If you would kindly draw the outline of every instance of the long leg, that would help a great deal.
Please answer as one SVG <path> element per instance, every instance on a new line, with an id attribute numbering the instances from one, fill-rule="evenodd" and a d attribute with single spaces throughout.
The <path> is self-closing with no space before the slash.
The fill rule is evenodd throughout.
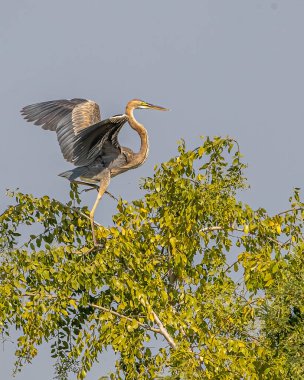
<path id="1" fill-rule="evenodd" d="M 100 181 L 100 185 L 97 197 L 93 207 L 90 213 L 90 217 L 92 232 L 93 241 L 95 246 L 97 245 L 97 242 L 95 234 L 94 223 L 94 215 L 97 207 L 110 182 L 110 171 L 107 169 L 105 169 L 102 174 L 102 177 Z"/>
<path id="2" fill-rule="evenodd" d="M 90 183 L 78 180 L 74 180 L 73 183 L 81 185 L 87 186 L 90 188 L 88 189 L 81 190 L 84 191 L 88 191 L 96 189 L 98 192 L 99 188 L 99 185 L 97 184 Z"/>

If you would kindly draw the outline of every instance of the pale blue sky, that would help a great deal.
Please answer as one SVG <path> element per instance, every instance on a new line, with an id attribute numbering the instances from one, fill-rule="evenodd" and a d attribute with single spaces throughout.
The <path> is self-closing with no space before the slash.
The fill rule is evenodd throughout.
<path id="1" fill-rule="evenodd" d="M 22 106 L 36 102 L 61 98 L 86 97 L 99 103 L 104 117 L 123 112 L 126 102 L 134 97 L 171 108 L 171 112 L 137 111 L 136 116 L 148 129 L 151 146 L 149 159 L 143 167 L 114 178 L 109 191 L 130 201 L 142 195 L 138 185 L 141 177 L 152 174 L 153 166 L 175 154 L 177 141 L 184 137 L 189 147 L 197 147 L 200 135 L 230 135 L 238 140 L 248 165 L 247 176 L 252 189 L 241 196 L 254 207 L 262 206 L 273 212 L 286 207 L 292 188 L 303 184 L 304 60 L 304 2 L 300 0 L 191 0 L 116 1 L 94 0 L 51 0 L 12 0 L 2 3 L 0 18 L 1 69 L 0 74 L 1 131 L 0 150 L 0 210 L 9 203 L 4 194 L 6 188 L 16 188 L 40 196 L 46 194 L 63 201 L 68 198 L 69 184 L 57 174 L 72 167 L 61 156 L 55 135 L 23 121 L 18 112 Z M 47 347 L 40 356 L 16 378 L 22 380 L 51 378 L 52 370 Z M 7 344 L 0 354 L 0 379 L 9 379 L 13 361 L 12 353 L 13 345 Z M 105 197 L 95 215 L 100 223 L 111 224 L 111 216 L 115 211 L 115 202 Z M 121 135 L 121 143 L 136 150 L 140 144 L 136 135 L 127 125 Z M 96 379 L 105 372 L 111 360 L 110 354 L 103 368 L 96 366 L 88 379 Z M 96 194 L 88 193 L 83 196 L 84 201 L 90 208 Z"/>

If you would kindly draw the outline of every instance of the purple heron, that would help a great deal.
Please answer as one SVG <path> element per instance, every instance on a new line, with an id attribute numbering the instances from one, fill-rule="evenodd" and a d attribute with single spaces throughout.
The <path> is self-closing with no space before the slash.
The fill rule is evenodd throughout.
<path id="1" fill-rule="evenodd" d="M 69 100 L 57 100 L 38 103 L 24 107 L 20 112 L 26 120 L 40 126 L 46 130 L 55 131 L 64 158 L 69 162 L 74 164 L 77 168 L 58 174 L 71 181 L 98 188 L 98 194 L 90 214 L 90 218 L 94 245 L 98 245 L 94 228 L 94 215 L 97 207 L 110 182 L 110 178 L 128 170 L 136 168 L 143 164 L 148 155 L 149 149 L 148 135 L 146 129 L 135 118 L 132 112 L 136 109 L 150 109 L 166 111 L 166 108 L 154 105 L 138 99 L 134 99 L 128 102 L 124 114 L 116 115 L 105 120 L 101 120 L 99 105 L 93 101 L 84 99 L 73 99 Z M 138 133 L 141 141 L 140 151 L 136 153 L 126 147 L 121 146 L 118 141 L 118 135 L 121 129 L 126 122 Z"/>

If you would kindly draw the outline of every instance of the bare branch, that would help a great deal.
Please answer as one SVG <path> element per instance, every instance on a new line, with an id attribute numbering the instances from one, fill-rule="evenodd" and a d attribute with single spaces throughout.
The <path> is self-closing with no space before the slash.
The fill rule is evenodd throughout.
<path id="1" fill-rule="evenodd" d="M 167 330 L 162 323 L 154 311 L 152 309 L 152 313 L 154 317 L 156 323 L 159 327 L 159 330 L 160 332 L 165 338 L 168 342 L 171 348 L 176 349 L 176 344 L 173 339 L 170 335 Z"/>
<path id="2" fill-rule="evenodd" d="M 212 226 L 210 227 L 206 227 L 200 230 L 200 232 L 208 232 L 213 231 L 224 230 L 224 227 L 220 226 Z"/>

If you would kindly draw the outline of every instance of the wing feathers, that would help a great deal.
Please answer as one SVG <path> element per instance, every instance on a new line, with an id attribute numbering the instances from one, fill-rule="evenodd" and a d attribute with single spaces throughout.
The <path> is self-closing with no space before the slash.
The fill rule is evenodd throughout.
<path id="1" fill-rule="evenodd" d="M 101 119 L 99 107 L 96 103 L 90 100 L 87 101 L 87 102 L 79 105 L 74 108 L 72 114 L 72 122 L 74 131 L 76 135 L 82 130 L 89 126 L 93 125 L 101 121 Z"/>
<path id="2" fill-rule="evenodd" d="M 74 145 L 74 150 L 75 160 L 73 161 L 76 166 L 85 165 L 95 160 L 99 155 L 103 158 L 107 155 L 111 156 L 114 160 L 121 152 L 121 148 L 118 142 L 118 140 L 114 147 L 111 140 L 111 135 L 114 133 L 118 134 L 122 127 L 129 118 L 125 115 L 118 115 L 119 120 L 114 123 L 109 119 L 100 122 L 82 131 L 80 131 Z"/>
<path id="3" fill-rule="evenodd" d="M 47 130 L 56 131 L 59 144 L 63 155 L 66 160 L 77 166 L 83 166 L 88 165 L 94 161 L 99 156 L 105 164 L 110 162 L 118 157 L 121 152 L 121 148 L 118 141 L 118 133 L 128 119 L 127 115 L 117 115 L 101 122 L 100 110 L 98 104 L 90 100 L 76 98 L 69 100 L 57 100 L 39 103 L 24 107 L 21 112 L 25 119 Z"/>
<path id="4" fill-rule="evenodd" d="M 48 130 L 55 131 L 60 120 L 64 117 L 72 112 L 74 107 L 80 104 L 88 101 L 84 99 L 72 99 L 70 100 L 58 100 L 38 103 L 24 107 L 21 111 L 22 114 L 26 120 L 32 122 L 36 125 L 42 126 L 43 129 Z"/>

